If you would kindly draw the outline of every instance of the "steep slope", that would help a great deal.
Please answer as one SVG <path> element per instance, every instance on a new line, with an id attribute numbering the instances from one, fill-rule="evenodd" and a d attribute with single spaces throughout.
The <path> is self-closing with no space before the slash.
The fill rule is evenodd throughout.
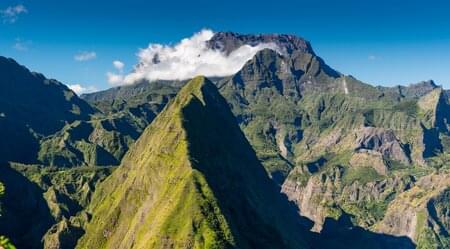
<path id="1" fill-rule="evenodd" d="M 87 120 L 91 114 L 95 113 L 95 110 L 83 100 L 77 97 L 75 93 L 58 81 L 46 79 L 43 75 L 37 73 L 33 73 L 13 60 L 0 56 L 0 135 L 2 138 L 0 141 L 0 161 L 15 161 L 28 163 L 32 162 L 36 162 L 37 155 L 39 148 L 39 139 L 44 136 L 47 136 L 61 129 L 66 123 L 78 120 Z"/>
<path id="2" fill-rule="evenodd" d="M 98 106 L 98 109 L 90 105 L 61 83 L 55 80 L 46 79 L 43 75 L 31 72 L 11 59 L 0 57 L 0 136 L 4 139 L 0 140 L 0 162 L 6 162 L 33 163 L 61 167 L 108 165 L 117 165 L 129 147 L 139 136 L 145 128 L 161 110 L 167 102 L 169 98 L 174 96 L 176 91 L 169 87 L 161 89 L 161 93 L 155 93 L 150 96 L 145 96 L 146 103 L 131 106 L 131 101 L 122 103 L 119 98 Z M 112 111 L 117 106 L 126 106 L 126 108 L 117 113 Z"/>
<path id="3" fill-rule="evenodd" d="M 100 186 L 90 206 L 93 216 L 86 230 L 86 234 L 79 242 L 77 248 L 270 248 L 306 248 L 303 243 L 300 224 L 295 217 L 266 174 L 248 143 L 236 124 L 227 104 L 210 81 L 202 77 L 197 77 L 185 85 L 175 98 L 145 131 L 129 152 L 125 156 L 120 167 Z"/>

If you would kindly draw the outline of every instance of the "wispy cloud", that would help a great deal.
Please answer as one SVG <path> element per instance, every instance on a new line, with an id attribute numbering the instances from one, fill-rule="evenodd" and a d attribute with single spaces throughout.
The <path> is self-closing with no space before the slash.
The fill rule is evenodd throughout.
<path id="1" fill-rule="evenodd" d="M 19 4 L 15 6 L 10 6 L 5 9 L 1 10 L 0 9 L 0 13 L 4 23 L 10 23 L 10 24 L 14 23 L 18 20 L 20 15 L 23 14 L 28 13 L 28 11 L 24 5 L 20 4 Z"/>
<path id="2" fill-rule="evenodd" d="M 116 86 L 123 85 L 124 83 L 124 78 L 125 76 L 121 74 L 111 73 L 113 72 L 107 72 L 106 74 L 108 83 L 112 85 L 112 86 Z"/>
<path id="3" fill-rule="evenodd" d="M 267 48 L 279 51 L 279 48 L 274 43 L 262 43 L 254 46 L 244 45 L 229 54 L 219 50 L 212 49 L 207 46 L 207 41 L 213 37 L 214 33 L 213 31 L 205 29 L 188 38 L 183 39 L 178 43 L 172 46 L 159 44 L 150 44 L 147 48 L 139 50 L 138 55 L 139 62 L 132 72 L 126 75 L 121 72 L 117 73 L 107 72 L 108 81 L 113 85 L 130 84 L 143 79 L 150 80 L 180 80 L 192 78 L 198 75 L 211 76 L 225 76 L 234 74 L 250 59 L 259 51 Z"/>
<path id="4" fill-rule="evenodd" d="M 378 59 L 378 57 L 374 55 L 369 55 L 368 58 L 368 60 L 373 61 Z"/>
<path id="5" fill-rule="evenodd" d="M 113 65 L 118 71 L 123 72 L 123 69 L 125 65 L 122 61 L 116 60 L 114 62 L 113 60 Z"/>
<path id="6" fill-rule="evenodd" d="M 96 52 L 90 51 L 84 51 L 79 53 L 74 56 L 74 60 L 79 61 L 87 61 L 95 59 L 97 56 Z"/>
<path id="7" fill-rule="evenodd" d="M 25 41 L 19 38 L 17 38 L 13 46 L 14 49 L 18 51 L 28 51 L 30 46 L 31 46 L 32 42 L 33 41 L 27 40 Z"/>
<path id="8" fill-rule="evenodd" d="M 67 86 L 77 94 L 79 95 L 84 93 L 88 93 L 97 91 L 97 88 L 94 86 L 87 86 L 85 87 L 79 84 L 72 84 L 74 85 L 69 85 Z"/>

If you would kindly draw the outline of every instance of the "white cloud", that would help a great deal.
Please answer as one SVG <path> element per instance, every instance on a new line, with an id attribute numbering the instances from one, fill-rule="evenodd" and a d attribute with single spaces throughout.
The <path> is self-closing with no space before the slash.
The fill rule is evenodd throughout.
<path id="1" fill-rule="evenodd" d="M 122 72 L 125 65 L 124 64 L 124 63 L 118 60 L 114 60 L 116 61 L 113 61 L 113 65 L 118 71 Z"/>
<path id="2" fill-rule="evenodd" d="M 210 30 L 202 30 L 189 38 L 185 38 L 175 45 L 150 44 L 147 48 L 140 50 L 137 54 L 139 61 L 133 72 L 127 75 L 110 73 L 107 74 L 109 82 L 114 85 L 127 84 L 131 84 L 139 80 L 146 79 L 151 81 L 156 80 L 182 80 L 192 78 L 198 75 L 211 76 L 226 76 L 234 74 L 241 69 L 243 65 L 259 51 L 266 48 L 280 51 L 278 47 L 272 43 L 262 43 L 255 46 L 244 45 L 227 55 L 226 53 L 208 48 L 206 42 L 212 38 L 214 32 Z"/>
<path id="3" fill-rule="evenodd" d="M 1 10 L 0 9 L 0 13 L 2 17 L 4 23 L 9 23 L 11 24 L 16 22 L 21 14 L 28 13 L 28 11 L 24 5 L 20 4 L 15 6 L 10 6 L 5 9 Z"/>
<path id="4" fill-rule="evenodd" d="M 91 86 L 83 87 L 82 85 L 78 84 L 72 84 L 74 85 L 69 85 L 67 86 L 77 94 L 79 95 L 84 93 L 88 93 L 97 91 L 97 88 L 95 86 Z"/>
<path id="5" fill-rule="evenodd" d="M 95 59 L 97 56 L 95 52 L 91 51 L 84 51 L 75 55 L 74 58 L 77 61 L 87 61 Z"/>
<path id="6" fill-rule="evenodd" d="M 107 80 L 111 85 L 116 86 L 123 85 L 124 83 L 124 75 L 120 74 L 116 74 L 111 72 L 107 72 L 106 77 L 107 75 Z"/>
<path id="7" fill-rule="evenodd" d="M 372 61 L 377 59 L 377 56 L 373 55 L 369 55 L 368 57 L 369 58 L 367 59 Z"/>
<path id="8" fill-rule="evenodd" d="M 17 38 L 13 46 L 13 48 L 19 51 L 27 51 L 31 45 L 33 43 L 30 41 L 25 41 L 21 40 L 23 39 Z"/>

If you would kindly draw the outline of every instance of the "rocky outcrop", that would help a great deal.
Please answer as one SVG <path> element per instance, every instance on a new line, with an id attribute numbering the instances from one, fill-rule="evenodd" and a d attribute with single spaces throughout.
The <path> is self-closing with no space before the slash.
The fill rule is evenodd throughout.
<path id="1" fill-rule="evenodd" d="M 378 89 L 380 89 L 383 93 L 384 94 L 397 97 L 398 98 L 416 99 L 426 95 L 438 87 L 434 81 L 432 80 L 426 80 L 428 81 L 423 81 L 405 86 L 400 85 L 393 87 L 383 87 L 379 86 Z"/>
<path id="2" fill-rule="evenodd" d="M 281 35 L 273 34 L 265 34 L 259 35 L 247 34 L 249 35 L 230 32 L 217 32 L 207 43 L 210 48 L 217 49 L 223 51 L 228 54 L 240 47 L 246 45 L 255 46 L 262 43 L 274 43 L 284 51 L 289 54 L 294 51 L 298 51 L 304 53 L 313 53 L 311 46 L 309 42 L 297 36 L 291 35 L 279 34 Z"/>
<path id="3" fill-rule="evenodd" d="M 373 151 L 378 152 L 384 157 L 390 159 L 395 160 L 407 165 L 411 163 L 409 156 L 409 152 L 405 149 L 393 131 L 389 129 L 370 127 L 364 127 L 356 132 L 356 137 L 354 147 L 355 151 Z"/>
<path id="4" fill-rule="evenodd" d="M 286 194 L 290 200 L 294 202 L 298 206 L 300 214 L 307 217 L 315 222 L 313 229 L 315 231 L 320 231 L 327 217 L 331 217 L 337 219 L 345 212 L 354 216 L 357 224 L 363 227 L 370 228 L 383 217 L 385 208 L 393 196 L 408 189 L 413 185 L 414 179 L 410 177 L 399 176 L 390 178 L 375 180 L 370 180 L 366 182 L 360 181 L 348 181 L 347 176 L 351 172 L 346 172 L 346 168 L 339 166 L 335 166 L 308 177 L 304 171 L 298 168 L 294 169 L 288 177 L 282 187 L 282 192 Z"/>

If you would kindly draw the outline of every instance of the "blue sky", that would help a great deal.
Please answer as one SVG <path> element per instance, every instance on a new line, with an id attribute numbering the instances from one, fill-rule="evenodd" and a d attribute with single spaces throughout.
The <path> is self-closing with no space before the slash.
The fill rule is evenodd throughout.
<path id="1" fill-rule="evenodd" d="M 429 79 L 433 79 L 446 88 L 450 88 L 450 2 L 446 1 L 354 0 L 329 1 L 323 0 L 311 1 L 234 1 L 153 1 L 134 0 L 122 1 L 99 1 L 1 0 L 0 5 L 1 12 L 0 35 L 0 55 L 11 57 L 33 70 L 41 72 L 66 84 L 80 84 L 86 87 L 93 86 L 98 90 L 110 87 L 105 74 L 114 69 L 112 62 L 117 59 L 125 63 L 124 71 L 130 71 L 137 62 L 136 53 L 150 43 L 174 44 L 183 38 L 188 37 L 204 28 L 209 28 L 215 31 L 232 31 L 246 33 L 287 33 L 299 35 L 310 41 L 316 53 L 324 59 L 329 65 L 343 73 L 352 75 L 366 82 L 379 85 L 407 84 Z M 75 56 L 84 52 L 95 53 L 95 58 L 83 61 L 75 61 Z M 7 9 L 20 5 L 25 9 L 19 9 Z"/>

